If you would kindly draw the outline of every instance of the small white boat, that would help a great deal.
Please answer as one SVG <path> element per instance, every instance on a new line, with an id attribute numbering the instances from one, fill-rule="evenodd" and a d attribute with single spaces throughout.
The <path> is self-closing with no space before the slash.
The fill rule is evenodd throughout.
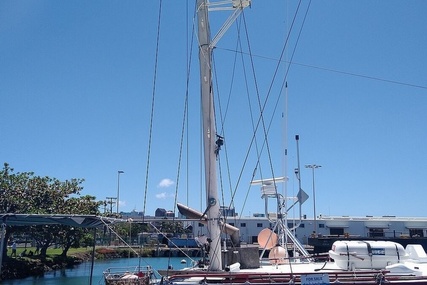
<path id="1" fill-rule="evenodd" d="M 159 282 L 153 275 L 153 271 L 150 266 L 135 266 L 137 267 L 115 268 L 109 268 L 103 272 L 104 280 L 106 285 L 122 285 L 133 284 L 137 285 L 144 284 L 148 285 L 149 284 L 155 284 Z"/>

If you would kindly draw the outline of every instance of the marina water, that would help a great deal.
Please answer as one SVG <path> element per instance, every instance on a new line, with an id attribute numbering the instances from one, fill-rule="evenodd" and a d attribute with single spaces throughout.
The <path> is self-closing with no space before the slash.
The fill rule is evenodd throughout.
<path id="1" fill-rule="evenodd" d="M 104 284 L 103 276 L 102 274 L 104 270 L 114 267 L 114 268 L 133 267 L 140 265 L 145 266 L 150 265 L 154 270 L 167 269 L 170 264 L 174 269 L 181 269 L 191 265 L 191 259 L 180 257 L 171 257 L 173 258 L 162 257 L 158 258 L 145 258 L 141 259 L 137 258 L 127 258 L 104 260 L 96 260 L 93 267 L 93 271 L 92 284 L 95 285 Z M 24 279 L 8 280 L 0 281 L 0 284 L 5 285 L 55 285 L 59 284 L 64 285 L 71 284 L 75 285 L 80 284 L 90 284 L 91 262 L 84 262 L 82 264 L 70 269 L 59 270 L 45 273 L 43 277 L 29 277 Z M 186 263 L 181 263 L 182 259 L 186 261 Z"/>

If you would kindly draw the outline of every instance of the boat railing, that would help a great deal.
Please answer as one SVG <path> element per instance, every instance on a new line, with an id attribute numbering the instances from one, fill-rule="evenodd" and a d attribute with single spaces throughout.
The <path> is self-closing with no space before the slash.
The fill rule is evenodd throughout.
<path id="1" fill-rule="evenodd" d="M 197 273 L 191 272 L 191 280 L 194 282 L 188 282 L 186 275 L 190 273 L 186 272 L 180 272 L 179 274 L 168 277 L 166 284 L 172 284 L 176 282 L 184 284 L 244 284 L 255 284 L 259 285 L 268 284 L 303 284 L 302 280 L 304 276 L 309 276 L 313 274 L 312 272 L 308 273 L 259 273 L 237 272 L 221 272 L 223 273 L 201 272 Z M 389 275 L 389 271 L 383 270 L 362 270 L 358 271 L 338 271 L 330 272 L 320 271 L 319 274 L 326 276 L 330 284 L 346 284 L 375 285 L 391 283 L 392 284 L 405 284 L 408 282 L 414 282 L 418 284 L 426 284 L 427 280 L 425 276 L 416 276 L 412 275 L 400 276 Z M 185 280 L 189 283 L 183 281 Z"/>
<path id="2" fill-rule="evenodd" d="M 103 272 L 105 284 L 109 285 L 124 284 L 149 284 L 149 282 L 153 273 L 151 266 L 131 266 L 129 267 L 112 267 L 107 269 Z"/>

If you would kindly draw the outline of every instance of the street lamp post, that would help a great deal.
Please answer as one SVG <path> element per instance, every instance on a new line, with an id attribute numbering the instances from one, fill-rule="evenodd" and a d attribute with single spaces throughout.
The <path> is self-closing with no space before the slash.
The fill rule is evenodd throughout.
<path id="1" fill-rule="evenodd" d="M 119 204 L 120 188 L 120 174 L 124 173 L 124 171 L 119 170 L 118 173 L 118 179 L 117 194 L 117 201 L 116 208 L 117 206 L 116 211 L 118 215 L 119 213 Z"/>
<path id="2" fill-rule="evenodd" d="M 306 168 L 311 168 L 312 170 L 312 180 L 313 198 L 313 202 L 314 220 L 314 234 L 318 233 L 317 232 L 317 228 L 316 213 L 316 208 L 315 191 L 315 169 L 322 167 L 319 165 L 313 164 L 309 164 L 311 165 L 305 165 Z"/>

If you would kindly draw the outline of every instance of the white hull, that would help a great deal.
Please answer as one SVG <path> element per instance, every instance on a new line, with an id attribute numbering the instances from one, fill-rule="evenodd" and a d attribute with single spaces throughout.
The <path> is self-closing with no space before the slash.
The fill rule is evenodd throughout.
<path id="1" fill-rule="evenodd" d="M 335 243 L 329 255 L 337 259 L 324 262 L 289 262 L 281 264 L 267 264 L 255 269 L 240 269 L 238 264 L 232 265 L 228 271 L 209 272 L 198 269 L 192 269 L 176 272 L 165 280 L 165 284 L 200 284 L 206 282 L 212 284 L 270 284 L 274 283 L 287 284 L 328 284 L 332 283 L 353 284 L 380 284 L 384 283 L 401 284 L 427 284 L 427 265 L 426 254 L 420 245 L 412 245 L 404 249 L 398 244 L 387 242 L 340 241 Z M 395 260 L 397 255 L 398 261 L 393 263 L 389 260 Z"/>

